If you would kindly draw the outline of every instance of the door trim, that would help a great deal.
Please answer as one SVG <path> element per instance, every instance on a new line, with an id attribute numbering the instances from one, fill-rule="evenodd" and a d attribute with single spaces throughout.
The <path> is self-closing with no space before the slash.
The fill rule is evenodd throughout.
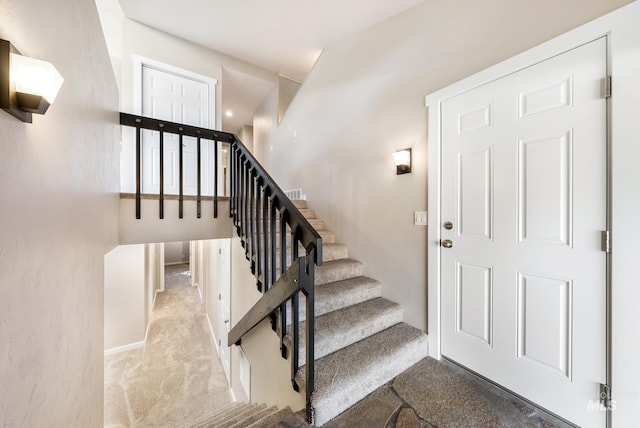
<path id="1" fill-rule="evenodd" d="M 608 36 L 607 32 L 596 33 L 586 37 L 577 30 L 574 31 L 523 53 L 442 89 L 426 97 L 426 106 L 429 110 L 429 143 L 428 156 L 429 160 L 428 183 L 428 204 L 430 208 L 428 214 L 428 317 L 429 355 L 437 359 L 441 358 L 440 337 L 441 315 L 440 311 L 441 299 L 441 250 L 440 241 L 441 237 L 442 179 L 442 152 L 441 148 L 442 140 L 441 128 L 442 122 L 442 103 L 449 99 L 487 84 L 594 41 Z M 610 141 L 606 142 L 609 151 Z M 608 118 L 606 125 L 610 128 Z M 611 61 L 607 57 L 607 65 Z"/>
<path id="2" fill-rule="evenodd" d="M 603 31 L 594 24 L 585 24 L 584 26 L 480 72 L 427 96 L 425 100 L 429 112 L 428 117 L 429 140 L 428 203 L 429 209 L 427 249 L 428 253 L 427 269 L 428 273 L 428 315 L 429 355 L 439 360 L 443 357 L 441 345 L 442 311 L 442 248 L 440 244 L 442 237 L 442 125 L 442 106 L 445 101 L 500 79 L 597 40 L 604 38 L 607 46 L 606 59 L 607 76 L 611 76 L 611 30 Z M 613 299 L 612 286 L 612 256 L 609 250 L 605 256 L 606 270 L 605 335 L 606 347 L 605 362 L 606 384 L 611 387 L 613 375 L 612 340 L 613 334 L 612 303 Z M 612 135 L 611 96 L 606 98 L 606 226 L 608 231 L 612 231 Z M 612 426 L 612 410 L 607 408 L 606 427 Z"/>

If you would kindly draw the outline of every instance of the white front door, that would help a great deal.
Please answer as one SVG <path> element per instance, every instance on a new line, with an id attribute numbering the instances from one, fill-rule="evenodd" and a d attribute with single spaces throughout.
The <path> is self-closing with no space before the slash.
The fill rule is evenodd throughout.
<path id="1" fill-rule="evenodd" d="M 230 254 L 230 239 L 221 239 L 219 242 L 220 289 L 219 290 L 220 295 L 219 302 L 219 330 L 220 334 L 219 343 L 219 356 L 227 379 L 230 383 L 230 348 L 228 342 L 228 335 L 230 331 L 230 283 L 231 279 L 230 272 L 230 265 L 231 261 Z"/>
<path id="2" fill-rule="evenodd" d="M 182 76 L 143 65 L 142 70 L 142 115 L 158 119 L 206 128 L 210 125 L 209 97 L 210 89 L 207 83 L 186 78 Z M 142 192 L 159 194 L 160 175 L 159 168 L 159 132 L 143 130 Z M 164 134 L 164 194 L 179 194 L 179 140 L 176 134 Z M 197 195 L 197 140 L 192 137 L 183 137 L 183 159 L 184 195 Z M 213 153 L 213 142 L 201 139 L 202 178 L 202 194 L 212 194 L 212 178 L 211 169 Z"/>
<path id="3" fill-rule="evenodd" d="M 606 382 L 606 254 L 602 251 L 601 232 L 606 230 L 607 200 L 607 108 L 601 85 L 606 75 L 606 42 L 603 38 L 442 102 L 442 247 L 441 354 L 572 422 L 584 427 L 604 427 L 607 413 L 597 408 L 600 383 Z"/>

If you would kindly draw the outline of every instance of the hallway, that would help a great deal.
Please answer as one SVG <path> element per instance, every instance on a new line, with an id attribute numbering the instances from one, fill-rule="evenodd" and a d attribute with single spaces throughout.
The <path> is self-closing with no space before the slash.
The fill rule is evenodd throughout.
<path id="1" fill-rule="evenodd" d="M 189 264 L 166 266 L 165 277 L 165 293 L 158 293 L 149 324 L 145 346 L 105 358 L 105 427 L 113 428 L 132 427 L 177 427 L 205 412 L 222 408 L 232 402 L 223 370 L 214 347 L 204 308 L 197 289 L 189 285 Z"/>

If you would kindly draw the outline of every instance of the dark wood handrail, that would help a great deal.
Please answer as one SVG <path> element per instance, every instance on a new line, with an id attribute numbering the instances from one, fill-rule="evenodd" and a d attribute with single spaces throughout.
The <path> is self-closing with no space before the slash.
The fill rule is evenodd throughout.
<path id="1" fill-rule="evenodd" d="M 217 217 L 218 188 L 217 151 L 219 142 L 229 143 L 230 199 L 230 213 L 248 259 L 251 263 L 251 271 L 256 275 L 258 288 L 264 295 L 232 329 L 229 334 L 229 343 L 240 344 L 243 337 L 264 319 L 270 318 L 275 331 L 279 317 L 280 348 L 284 358 L 289 351 L 291 360 L 291 379 L 294 390 L 299 391 L 295 376 L 299 366 L 299 295 L 304 295 L 306 303 L 305 343 L 306 347 L 306 387 L 307 419 L 312 422 L 311 396 L 314 389 L 314 297 L 314 284 L 315 266 L 322 264 L 322 238 L 300 211 L 251 153 L 234 134 L 124 113 L 120 113 L 120 125 L 135 127 L 136 134 L 136 218 L 140 218 L 141 184 L 141 129 L 160 132 L 160 173 L 159 216 L 163 219 L 164 181 L 162 170 L 163 142 L 165 133 L 178 135 L 180 142 L 179 158 L 181 179 L 183 172 L 182 136 L 196 137 L 197 141 L 198 169 L 197 216 L 200 217 L 201 190 L 200 145 L 201 138 L 215 141 L 214 190 L 214 217 Z M 183 217 L 183 179 L 179 185 L 179 218 Z M 289 327 L 293 345 L 288 349 L 283 343 Z M 287 304 L 291 309 L 291 324 L 287 323 Z M 299 255 L 299 246 L 304 247 L 305 255 Z"/>
<path id="2" fill-rule="evenodd" d="M 235 135 L 220 131 L 188 125 L 120 112 L 120 125 L 135 127 L 136 181 L 136 218 L 141 219 L 141 200 L 142 188 L 141 181 L 142 139 L 141 130 L 144 129 L 159 132 L 159 169 L 160 173 L 159 182 L 159 218 L 164 219 L 164 137 L 165 133 L 179 135 L 179 207 L 178 217 L 183 218 L 184 212 L 183 207 L 184 195 L 183 164 L 184 160 L 182 143 L 184 136 L 197 138 L 197 195 L 196 199 L 197 209 L 197 218 L 201 218 L 202 188 L 201 155 L 201 139 L 215 141 L 213 170 L 214 184 L 214 218 L 217 218 L 218 186 L 217 154 L 219 142 L 231 143 L 237 141 Z"/>
<path id="3" fill-rule="evenodd" d="M 237 138 L 230 146 L 230 162 L 231 184 L 230 212 L 245 250 L 245 254 L 251 265 L 251 271 L 256 276 L 258 290 L 265 294 L 233 330 L 229 337 L 229 343 L 236 343 L 259 322 L 270 316 L 273 330 L 279 331 L 282 357 L 291 359 L 291 380 L 293 388 L 298 391 L 299 387 L 294 378 L 299 367 L 299 295 L 304 294 L 306 305 L 305 340 L 306 350 L 306 388 L 307 418 L 310 423 L 313 419 L 311 397 L 314 390 L 314 342 L 315 315 L 314 306 L 315 293 L 314 286 L 315 266 L 322 265 L 322 238 L 300 211 L 244 145 Z M 289 349 L 283 342 L 289 328 L 292 345 Z M 287 320 L 287 310 L 290 306 L 291 324 Z M 299 255 L 299 245 L 305 249 L 305 255 Z M 281 276 L 278 280 L 278 269 Z"/>
<path id="4" fill-rule="evenodd" d="M 239 346 L 241 342 L 241 338 L 253 329 L 261 322 L 266 319 L 299 291 L 301 291 L 300 282 L 300 278 L 304 275 L 305 261 L 305 257 L 299 257 L 291 266 L 277 281 L 243 317 L 230 331 L 228 337 L 228 343 L 232 343 Z"/>

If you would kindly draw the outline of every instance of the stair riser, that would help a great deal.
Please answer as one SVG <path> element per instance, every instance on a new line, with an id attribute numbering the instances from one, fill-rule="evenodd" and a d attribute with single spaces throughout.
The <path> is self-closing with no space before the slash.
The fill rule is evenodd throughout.
<path id="1" fill-rule="evenodd" d="M 327 268 L 328 265 L 325 265 L 317 267 L 315 273 L 315 286 L 343 280 L 350 278 L 361 276 L 364 274 L 364 268 L 362 264 L 353 264 L 351 265 L 341 266 L 335 269 Z"/>
<path id="2" fill-rule="evenodd" d="M 315 416 L 314 425 L 321 426 L 337 416 L 380 387 L 427 356 L 428 352 L 427 336 L 423 335 L 419 338 L 396 348 L 394 353 L 389 358 L 387 364 L 379 364 L 374 367 L 362 367 L 359 374 L 360 378 L 366 380 L 349 385 L 324 400 L 314 402 Z"/>
<path id="3" fill-rule="evenodd" d="M 364 339 L 402 321 L 403 310 L 398 306 L 392 310 L 378 314 L 374 317 L 369 318 L 369 322 L 356 328 L 351 330 L 345 329 L 341 329 L 340 334 L 334 334 L 332 338 L 317 334 L 315 342 L 315 359 L 319 359 L 324 356 Z M 306 344 L 301 340 L 299 351 L 299 365 L 304 365 L 306 362 Z M 305 328 L 305 324 L 300 324 L 300 331 L 303 332 Z M 286 344 L 290 345 L 290 342 Z"/>

